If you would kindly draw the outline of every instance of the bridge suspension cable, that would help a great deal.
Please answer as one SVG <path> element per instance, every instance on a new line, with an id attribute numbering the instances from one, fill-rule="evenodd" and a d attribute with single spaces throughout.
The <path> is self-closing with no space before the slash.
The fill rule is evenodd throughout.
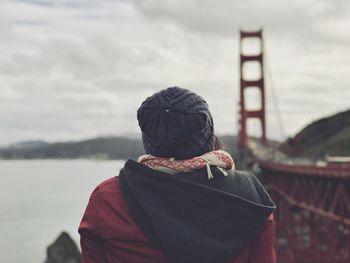
<path id="1" fill-rule="evenodd" d="M 273 103 L 277 114 L 277 120 L 282 137 L 285 138 L 287 137 L 286 134 L 285 128 L 282 117 L 276 93 L 274 86 L 270 64 L 270 60 L 267 52 L 266 51 L 266 47 L 264 47 L 265 58 L 267 71 L 267 77 L 269 85 L 266 85 L 271 87 L 271 91 Z"/>

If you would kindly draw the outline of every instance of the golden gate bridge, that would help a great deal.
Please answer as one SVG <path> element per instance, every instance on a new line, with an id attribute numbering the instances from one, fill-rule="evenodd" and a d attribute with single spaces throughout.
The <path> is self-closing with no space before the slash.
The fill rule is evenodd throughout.
<path id="1" fill-rule="evenodd" d="M 277 151 L 275 147 L 269 146 L 266 134 L 266 124 L 264 64 L 263 31 L 240 31 L 240 101 L 238 143 L 241 161 L 256 169 L 258 175 L 269 191 L 277 206 L 275 216 L 277 220 L 277 246 L 278 262 L 283 263 L 309 263 L 313 262 L 322 263 L 340 262 L 341 263 L 350 262 L 350 158 L 329 158 L 327 162 L 298 162 L 297 160 L 275 157 L 283 154 Z M 260 93 L 260 108 L 252 110 L 247 108 L 246 91 L 253 88 L 258 89 Z M 259 121 L 261 129 L 260 141 L 250 140 L 247 129 L 247 123 L 248 119 L 255 119 Z M 259 41 L 261 48 L 257 54 L 247 54 L 243 52 L 244 39 L 252 38 Z M 245 78 L 244 67 L 249 62 L 258 63 L 260 77 L 253 80 Z"/>

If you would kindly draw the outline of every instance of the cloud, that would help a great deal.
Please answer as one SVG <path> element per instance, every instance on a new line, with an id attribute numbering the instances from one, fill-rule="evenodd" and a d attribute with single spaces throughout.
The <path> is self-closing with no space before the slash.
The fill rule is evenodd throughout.
<path id="1" fill-rule="evenodd" d="M 190 89 L 206 98 L 213 113 L 216 131 L 220 134 L 235 134 L 237 130 L 238 102 L 238 31 L 240 27 L 264 27 L 265 45 L 268 122 L 269 137 L 282 138 L 276 118 L 276 109 L 273 105 L 271 83 L 275 89 L 287 132 L 290 136 L 311 120 L 348 107 L 350 77 L 348 72 L 350 52 L 347 47 L 350 38 L 344 33 L 349 24 L 349 8 L 345 1 L 300 1 L 263 1 L 251 0 L 242 2 L 232 1 L 194 1 L 166 1 L 141 0 L 137 1 L 29 0 L 14 1 L 5 0 L 0 3 L 2 11 L 0 18 L 0 94 L 1 112 L 0 144 L 29 139 L 63 140 L 84 138 L 105 134 L 139 133 L 136 118 L 136 110 L 146 97 L 163 88 L 176 85 Z"/>
<path id="2" fill-rule="evenodd" d="M 215 36 L 222 35 L 229 37 L 236 35 L 237 29 L 243 27 L 262 27 L 267 28 L 269 32 L 277 37 L 289 40 L 296 37 L 300 40 L 317 39 L 325 41 L 329 40 L 331 36 L 335 37 L 331 28 L 324 28 L 326 24 L 335 23 L 341 27 L 340 17 L 346 19 L 349 24 L 348 16 L 349 6 L 345 0 L 337 1 L 321 0 L 295 1 L 276 1 L 272 0 L 262 1 L 251 0 L 243 1 L 234 1 L 226 0 L 218 2 L 214 0 L 201 1 L 199 0 L 190 0 L 185 2 L 181 2 L 173 0 L 160 1 L 150 0 L 135 0 L 134 2 L 137 8 L 146 16 L 151 19 L 161 20 L 181 27 L 195 33 L 204 33 L 211 34 Z M 344 36 L 338 35 L 339 39 Z"/>

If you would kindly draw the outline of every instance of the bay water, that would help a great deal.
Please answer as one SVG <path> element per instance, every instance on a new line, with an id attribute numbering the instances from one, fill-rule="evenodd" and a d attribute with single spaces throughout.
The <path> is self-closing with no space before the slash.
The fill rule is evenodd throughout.
<path id="1" fill-rule="evenodd" d="M 7 161 L 1 160 L 0 166 L 0 262 L 9 263 L 43 263 L 46 257 L 46 249 L 62 231 L 68 232 L 78 245 L 79 243 L 79 236 L 77 229 L 91 193 L 98 184 L 106 179 L 117 175 L 124 164 L 123 160 L 111 161 L 77 160 L 15 160 Z"/>

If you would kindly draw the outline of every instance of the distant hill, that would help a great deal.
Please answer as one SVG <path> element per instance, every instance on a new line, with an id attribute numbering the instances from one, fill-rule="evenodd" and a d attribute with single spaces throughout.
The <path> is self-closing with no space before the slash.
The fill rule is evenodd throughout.
<path id="1" fill-rule="evenodd" d="M 83 158 L 106 159 L 120 159 L 135 158 L 144 153 L 141 140 L 119 137 L 100 137 L 82 141 L 70 142 L 50 143 L 40 142 L 24 142 L 6 147 L 0 148 L 0 158 L 5 159 L 68 159 Z"/>
<path id="2" fill-rule="evenodd" d="M 325 118 L 320 119 L 308 125 L 303 129 L 294 137 L 289 139 L 281 145 L 280 149 L 289 155 L 295 157 L 303 157 L 315 159 L 323 158 L 326 155 L 346 156 L 350 156 L 350 109 Z"/>
<path id="3" fill-rule="evenodd" d="M 74 159 L 78 158 L 95 159 L 126 159 L 131 158 L 135 159 L 144 153 L 143 146 L 141 140 L 122 137 L 99 137 L 94 139 L 70 142 L 48 143 L 41 141 L 32 141 L 17 143 L 6 147 L 0 148 L 0 159 Z M 236 140 L 235 136 L 220 136 L 220 140 L 222 141 L 225 150 L 229 152 L 235 157 L 237 152 L 236 147 Z"/>
<path id="4" fill-rule="evenodd" d="M 11 145 L 10 147 L 13 149 L 23 149 L 28 148 L 26 149 L 39 147 L 47 145 L 47 143 L 43 141 L 26 141 L 22 142 L 19 142 Z"/>

